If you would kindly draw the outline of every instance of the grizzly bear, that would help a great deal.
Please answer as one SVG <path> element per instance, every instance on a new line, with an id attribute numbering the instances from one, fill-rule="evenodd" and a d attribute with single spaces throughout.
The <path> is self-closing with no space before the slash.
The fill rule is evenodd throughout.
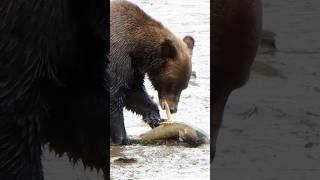
<path id="1" fill-rule="evenodd" d="M 51 148 L 60 154 L 66 153 L 72 161 L 81 160 L 85 166 L 90 166 L 99 169 L 105 169 L 107 161 L 106 147 L 108 146 L 107 133 L 107 111 L 108 107 L 106 82 L 107 48 L 106 40 L 107 26 L 107 6 L 106 1 L 84 0 L 79 1 L 67 0 L 51 0 L 47 1 L 25 0 L 0 0 L 0 7 L 0 180 L 43 180 L 43 173 L 41 160 L 42 146 L 49 143 Z"/>
<path id="2" fill-rule="evenodd" d="M 153 86 L 158 93 L 158 97 L 162 108 L 164 108 L 164 100 L 167 101 L 172 113 L 176 113 L 180 95 L 183 89 L 187 88 L 191 73 L 191 59 L 194 43 L 194 39 L 189 36 L 179 39 L 163 25 L 151 17 L 136 5 L 127 1 L 120 1 L 111 1 L 110 12 L 110 65 L 108 70 L 110 81 L 110 140 L 112 144 L 124 144 L 128 143 L 127 135 L 124 124 L 123 109 L 124 107 L 142 116 L 143 120 L 151 127 L 153 128 L 159 125 L 160 119 L 159 110 L 156 103 L 149 97 L 144 86 L 144 78 L 147 73 Z"/>

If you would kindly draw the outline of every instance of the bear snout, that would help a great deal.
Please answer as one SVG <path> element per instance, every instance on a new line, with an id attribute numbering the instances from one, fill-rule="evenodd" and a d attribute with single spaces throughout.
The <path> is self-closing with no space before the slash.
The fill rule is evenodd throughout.
<path id="1" fill-rule="evenodd" d="M 176 113 L 177 111 L 177 105 L 169 105 L 170 112 L 172 113 Z"/>
<path id="2" fill-rule="evenodd" d="M 167 103 L 171 114 L 172 113 L 176 113 L 178 109 L 178 102 L 176 102 L 169 99 L 171 98 L 161 98 L 160 101 L 160 105 L 163 110 L 167 109 L 165 107 L 165 100 Z"/>

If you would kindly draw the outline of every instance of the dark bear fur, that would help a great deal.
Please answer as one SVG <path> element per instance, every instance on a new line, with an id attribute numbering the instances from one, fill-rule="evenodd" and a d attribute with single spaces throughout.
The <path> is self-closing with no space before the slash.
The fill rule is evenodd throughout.
<path id="1" fill-rule="evenodd" d="M 218 134 L 223 118 L 224 108 L 231 93 L 236 89 L 245 85 L 249 78 L 251 66 L 255 58 L 259 43 L 262 25 L 262 9 L 261 0 L 213 0 L 214 7 L 213 16 L 213 26 L 214 30 L 212 34 L 212 43 L 211 47 L 213 54 L 211 62 L 212 90 L 211 100 L 212 100 L 210 111 L 211 111 L 211 126 L 210 128 L 212 136 L 211 141 L 211 162 L 213 162 Z"/>
<path id="2" fill-rule="evenodd" d="M 99 169 L 105 168 L 107 161 L 106 149 L 107 145 L 107 105 L 106 70 L 107 60 L 106 25 L 107 5 L 105 1 L 84 0 L 80 1 L 70 0 L 0 0 L 0 7 L 0 180 L 43 180 L 43 174 L 41 160 L 41 145 L 50 143 L 50 147 L 60 154 L 66 152 L 73 161 L 80 160 L 86 165 Z"/>
<path id="3" fill-rule="evenodd" d="M 127 144 L 127 136 L 124 124 L 123 111 L 124 107 L 142 116 L 144 121 L 149 124 L 152 128 L 158 126 L 160 121 L 159 109 L 146 92 L 144 85 L 144 80 L 145 74 L 148 74 L 152 84 L 158 92 L 160 103 L 163 109 L 163 101 L 167 100 L 171 110 L 174 114 L 177 110 L 177 106 L 182 89 L 187 88 L 191 73 L 191 59 L 194 42 L 193 37 L 187 36 L 182 40 L 178 38 L 159 22 L 155 20 L 142 11 L 138 6 L 126 1 L 111 1 L 111 10 L 110 23 L 111 27 L 110 48 L 110 67 L 108 70 L 110 77 L 110 111 L 111 115 L 110 124 L 110 137 L 111 143 L 118 144 Z"/>

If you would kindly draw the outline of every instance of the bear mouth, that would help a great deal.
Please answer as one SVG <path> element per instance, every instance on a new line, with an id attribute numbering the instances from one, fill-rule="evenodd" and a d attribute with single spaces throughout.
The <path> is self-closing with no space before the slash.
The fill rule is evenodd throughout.
<path id="1" fill-rule="evenodd" d="M 165 110 L 165 100 L 160 100 L 160 106 L 162 110 Z"/>

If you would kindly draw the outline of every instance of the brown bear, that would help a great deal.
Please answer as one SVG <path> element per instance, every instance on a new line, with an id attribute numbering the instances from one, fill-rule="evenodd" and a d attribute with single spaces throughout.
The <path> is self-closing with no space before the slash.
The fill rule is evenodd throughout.
<path id="1" fill-rule="evenodd" d="M 211 133 L 213 136 L 211 143 L 211 163 L 213 160 L 216 148 L 216 141 L 223 117 L 224 107 L 231 92 L 236 89 L 244 85 L 248 80 L 250 73 L 250 68 L 255 58 L 260 38 L 262 22 L 262 9 L 260 0 L 214 0 L 213 5 L 214 9 L 213 14 L 213 46 L 211 47 L 213 51 L 213 60 L 211 61 L 212 81 L 212 88 L 211 125 Z"/>
<path id="2" fill-rule="evenodd" d="M 159 109 L 146 92 L 144 85 L 144 79 L 146 74 L 148 75 L 153 87 L 157 90 L 161 107 L 164 108 L 163 100 L 167 100 L 172 113 L 176 113 L 180 95 L 183 89 L 187 88 L 191 73 L 191 59 L 194 43 L 194 39 L 190 36 L 185 36 L 182 40 L 177 37 L 159 22 L 148 15 L 136 5 L 127 1 L 111 1 L 110 12 L 110 49 L 109 56 L 110 62 L 108 70 L 110 85 L 110 140 L 111 144 L 124 144 L 128 143 L 124 124 L 123 111 L 124 107 L 142 116 L 144 121 L 149 124 L 152 128 L 158 126 L 160 121 Z"/>

